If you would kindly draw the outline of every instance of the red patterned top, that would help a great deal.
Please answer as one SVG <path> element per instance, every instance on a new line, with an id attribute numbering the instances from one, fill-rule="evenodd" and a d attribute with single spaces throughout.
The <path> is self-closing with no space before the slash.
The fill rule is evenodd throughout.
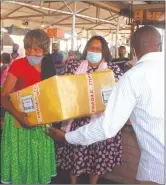
<path id="1" fill-rule="evenodd" d="M 19 59 L 15 61 L 14 61 L 10 67 L 9 71 L 8 72 L 13 74 L 17 79 L 17 81 L 13 91 L 15 91 L 14 92 L 22 89 L 32 85 L 38 82 L 40 82 L 41 78 L 41 73 L 34 68 L 28 61 L 26 57 L 24 58 Z"/>

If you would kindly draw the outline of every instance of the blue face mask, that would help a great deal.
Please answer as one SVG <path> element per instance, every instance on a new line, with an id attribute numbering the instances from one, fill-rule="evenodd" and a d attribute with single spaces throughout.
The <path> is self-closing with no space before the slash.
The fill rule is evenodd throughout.
<path id="1" fill-rule="evenodd" d="M 29 62 L 32 66 L 36 66 L 36 65 L 40 64 L 43 58 L 43 56 L 39 57 L 33 56 L 27 56 L 27 58 Z"/>
<path id="2" fill-rule="evenodd" d="M 91 62 L 93 64 L 98 64 L 102 59 L 102 54 L 101 53 L 89 52 L 88 50 L 87 54 L 86 59 L 90 61 L 88 62 Z"/>
<path id="3" fill-rule="evenodd" d="M 18 50 L 12 50 L 14 51 L 12 52 L 17 54 L 18 52 Z"/>

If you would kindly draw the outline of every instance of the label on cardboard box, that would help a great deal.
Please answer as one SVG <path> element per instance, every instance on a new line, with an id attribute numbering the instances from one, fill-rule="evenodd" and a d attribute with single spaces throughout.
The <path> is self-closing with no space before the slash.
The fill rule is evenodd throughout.
<path id="1" fill-rule="evenodd" d="M 108 101 L 112 91 L 112 88 L 104 88 L 106 89 L 101 89 L 101 93 L 102 99 L 103 104 L 106 105 Z"/>
<path id="2" fill-rule="evenodd" d="M 95 93 L 93 79 L 91 74 L 89 73 L 87 74 L 86 75 L 88 83 L 88 95 L 89 101 L 90 113 L 95 113 L 96 111 L 96 105 L 95 100 L 96 102 L 95 98 L 96 100 L 95 95 Z"/>
<path id="3" fill-rule="evenodd" d="M 34 112 L 35 111 L 35 107 L 34 107 L 32 95 L 28 95 L 30 96 L 26 96 L 22 97 L 22 101 L 23 107 L 25 113 Z"/>

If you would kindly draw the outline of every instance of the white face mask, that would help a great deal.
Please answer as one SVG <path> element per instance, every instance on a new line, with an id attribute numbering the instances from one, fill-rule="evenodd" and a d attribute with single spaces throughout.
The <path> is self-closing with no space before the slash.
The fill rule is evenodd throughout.
<path id="1" fill-rule="evenodd" d="M 102 59 L 102 53 L 89 52 L 88 50 L 87 54 L 86 59 L 93 64 L 98 64 Z"/>

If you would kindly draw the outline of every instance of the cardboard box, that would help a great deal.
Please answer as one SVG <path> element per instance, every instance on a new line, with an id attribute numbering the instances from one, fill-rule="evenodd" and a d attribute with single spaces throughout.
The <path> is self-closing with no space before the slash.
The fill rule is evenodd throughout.
<path id="1" fill-rule="evenodd" d="M 17 110 L 29 113 L 28 119 L 29 123 L 33 125 L 40 125 L 49 123 L 53 122 L 57 122 L 74 118 L 81 117 L 103 112 L 105 110 L 105 106 L 107 102 L 113 86 L 115 84 L 114 73 L 110 70 L 106 70 L 104 71 L 87 74 L 73 75 L 55 76 L 34 85 L 21 90 L 11 94 L 10 95 L 11 100 Z M 19 127 L 19 123 L 15 120 L 16 127 Z"/>

